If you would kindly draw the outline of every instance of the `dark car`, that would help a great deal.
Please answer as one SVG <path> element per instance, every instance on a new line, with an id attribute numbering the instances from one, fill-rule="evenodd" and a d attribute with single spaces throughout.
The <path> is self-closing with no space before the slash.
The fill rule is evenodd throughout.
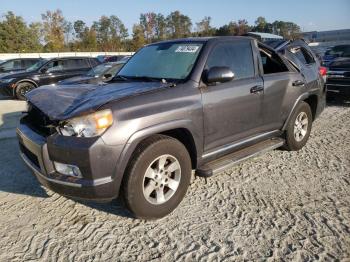
<path id="1" fill-rule="evenodd" d="M 22 118 L 17 130 L 21 157 L 43 185 L 60 194 L 81 199 L 107 201 L 116 198 L 121 192 L 128 207 L 136 217 L 151 218 L 163 217 L 175 209 L 185 195 L 191 180 L 192 169 L 199 176 L 208 177 L 219 173 L 239 162 L 263 152 L 283 146 L 287 150 L 299 150 L 307 143 L 313 122 L 325 107 L 325 93 L 323 79 L 318 72 L 319 64 L 305 43 L 294 42 L 285 48 L 283 55 L 252 38 L 244 37 L 214 37 L 181 39 L 150 44 L 139 50 L 123 67 L 112 81 L 102 85 L 78 85 L 43 87 L 28 93 L 28 111 Z M 311 55 L 302 62 L 295 53 L 302 49 L 302 55 Z"/>
<path id="2" fill-rule="evenodd" d="M 329 65 L 329 69 L 327 74 L 327 78 L 326 82 L 328 97 L 333 98 L 341 98 L 350 99 L 350 52 L 346 54 L 343 55 L 348 57 L 337 58 Z"/>
<path id="3" fill-rule="evenodd" d="M 0 75 L 0 92 L 5 95 L 11 96 L 21 100 L 25 99 L 25 94 L 33 89 L 43 85 L 51 85 L 55 84 L 59 81 L 64 79 L 83 74 L 100 63 L 96 58 L 86 57 L 66 57 L 62 58 L 54 58 L 47 60 L 41 60 L 26 70 L 22 72 Z"/>
<path id="4" fill-rule="evenodd" d="M 101 56 L 97 56 L 97 59 L 102 63 L 113 62 L 126 61 L 131 57 L 128 55 L 99 55 Z"/>
<path id="5" fill-rule="evenodd" d="M 40 58 L 20 58 L 16 59 L 11 59 L 4 61 L 0 63 L 0 74 L 3 73 L 13 72 L 25 70 L 30 67 L 42 59 Z"/>
<path id="6" fill-rule="evenodd" d="M 125 63 L 123 62 L 114 62 L 116 63 L 110 62 L 112 63 L 104 63 L 97 66 L 91 69 L 87 74 L 66 79 L 58 82 L 59 85 L 83 84 L 96 84 L 110 81 L 117 73 Z"/>
<path id="7" fill-rule="evenodd" d="M 327 50 L 324 55 L 322 59 L 322 61 L 323 65 L 327 67 L 337 58 L 342 57 L 346 57 L 350 52 L 350 45 L 337 45 Z"/>

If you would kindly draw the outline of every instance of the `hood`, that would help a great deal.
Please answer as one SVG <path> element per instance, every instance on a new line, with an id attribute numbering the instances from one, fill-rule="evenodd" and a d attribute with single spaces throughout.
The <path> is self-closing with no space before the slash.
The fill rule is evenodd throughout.
<path id="1" fill-rule="evenodd" d="M 63 85 L 80 84 L 93 84 L 98 83 L 101 81 L 97 81 L 100 79 L 95 77 L 83 75 L 81 76 L 77 76 L 63 80 L 58 83 L 58 85 Z"/>
<path id="2" fill-rule="evenodd" d="M 25 77 L 29 75 L 33 74 L 33 72 L 29 72 L 24 70 L 20 71 L 13 72 L 5 73 L 0 74 L 0 78 L 18 78 Z"/>
<path id="3" fill-rule="evenodd" d="M 19 76 L 26 75 L 27 72 L 24 70 L 17 70 L 19 71 L 15 71 L 1 72 L 0 74 L 0 78 L 14 78 Z"/>
<path id="4" fill-rule="evenodd" d="M 172 86 L 168 83 L 154 82 L 117 82 L 119 83 L 114 83 L 99 85 L 94 85 L 90 84 L 82 85 L 50 86 L 45 86 L 35 89 L 27 94 L 26 97 L 28 101 L 39 109 L 52 120 L 65 120 L 80 115 L 84 113 L 93 112 L 100 107 L 108 102 L 120 100 L 124 98 L 158 90 Z"/>

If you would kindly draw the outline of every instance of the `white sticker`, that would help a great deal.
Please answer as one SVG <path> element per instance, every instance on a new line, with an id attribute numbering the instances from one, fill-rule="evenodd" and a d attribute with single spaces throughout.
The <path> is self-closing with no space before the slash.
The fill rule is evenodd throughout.
<path id="1" fill-rule="evenodd" d="M 197 51 L 199 48 L 199 46 L 188 45 L 186 46 L 179 46 L 175 51 L 175 52 L 186 53 L 193 53 L 197 52 Z"/>

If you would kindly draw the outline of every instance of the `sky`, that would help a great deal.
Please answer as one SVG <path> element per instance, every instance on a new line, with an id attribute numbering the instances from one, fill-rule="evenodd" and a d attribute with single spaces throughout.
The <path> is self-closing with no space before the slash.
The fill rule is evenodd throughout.
<path id="1" fill-rule="evenodd" d="M 98 20 L 101 15 L 117 15 L 131 32 L 132 25 L 138 22 L 140 13 L 151 12 L 161 13 L 166 16 L 171 12 L 177 10 L 190 17 L 194 25 L 198 22 L 205 16 L 210 16 L 212 19 L 212 26 L 219 27 L 233 20 L 247 19 L 251 26 L 258 16 L 264 16 L 269 23 L 278 20 L 295 22 L 300 26 L 302 31 L 317 31 L 341 29 L 350 29 L 350 0 L 295 0 L 291 1 L 277 0 L 245 0 L 241 1 L 229 0 L 144 0 L 98 0 L 100 1 L 82 0 L 0 0 L 0 16 L 4 15 L 8 11 L 12 11 L 17 15 L 22 16 L 28 22 L 41 21 L 41 14 L 48 10 L 61 9 L 66 19 L 72 22 L 79 19 L 84 21 L 89 25 L 94 21 Z"/>

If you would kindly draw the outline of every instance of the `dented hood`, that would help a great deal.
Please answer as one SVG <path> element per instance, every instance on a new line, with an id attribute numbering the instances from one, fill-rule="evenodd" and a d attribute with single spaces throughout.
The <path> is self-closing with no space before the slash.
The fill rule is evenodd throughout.
<path id="1" fill-rule="evenodd" d="M 50 86 L 44 86 L 36 89 L 28 93 L 26 97 L 29 102 L 39 109 L 52 120 L 65 120 L 79 115 L 85 113 L 92 112 L 108 102 L 119 100 L 124 98 L 158 90 L 169 86 L 169 84 L 158 82 L 117 82 L 119 83 L 114 83 L 99 85 L 94 85 L 90 84 L 82 85 Z"/>

